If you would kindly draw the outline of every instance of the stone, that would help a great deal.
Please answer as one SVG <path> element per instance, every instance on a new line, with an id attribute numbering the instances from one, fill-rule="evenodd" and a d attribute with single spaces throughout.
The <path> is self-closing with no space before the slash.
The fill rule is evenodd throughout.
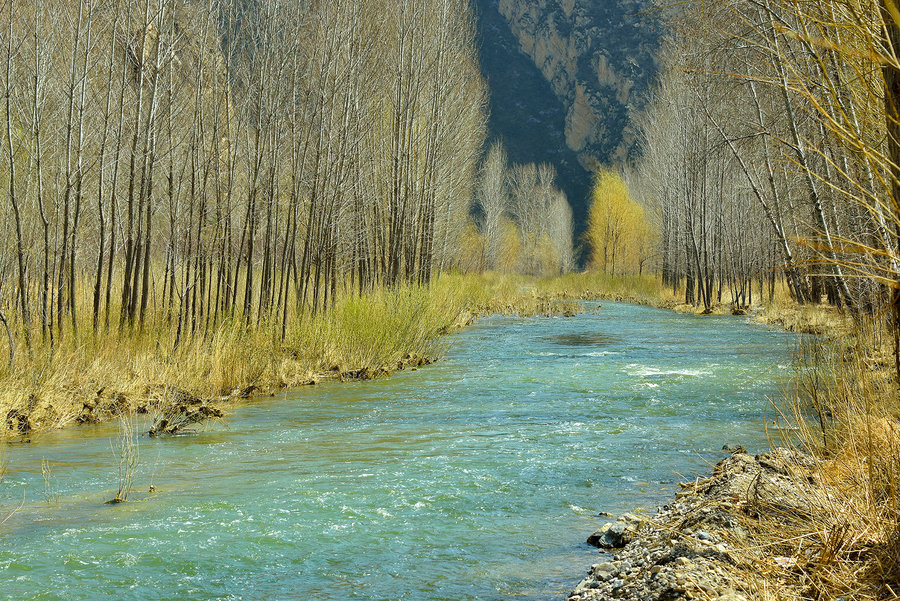
<path id="1" fill-rule="evenodd" d="M 610 549 L 624 547 L 627 543 L 631 541 L 633 528 L 621 518 L 614 523 L 605 524 L 601 529 L 595 532 L 587 538 L 587 543 L 597 547 Z"/>
<path id="2" fill-rule="evenodd" d="M 580 593 L 587 589 L 593 581 L 589 578 L 586 578 L 579 582 L 574 591 L 574 595 Z"/>
<path id="3" fill-rule="evenodd" d="M 601 542 L 604 538 L 607 532 L 611 527 L 613 523 L 606 523 L 599 529 L 593 533 L 588 537 L 586 542 L 591 545 L 597 547 L 601 547 Z"/>
<path id="4" fill-rule="evenodd" d="M 588 538 L 588 543 L 601 548 L 614 549 L 622 548 L 632 541 L 635 533 L 643 520 L 638 516 L 631 513 L 626 513 L 619 517 L 615 522 L 606 524 Z"/>
<path id="5" fill-rule="evenodd" d="M 597 572 L 616 572 L 617 570 L 616 566 L 610 562 L 604 562 L 592 565 L 592 571 Z"/>

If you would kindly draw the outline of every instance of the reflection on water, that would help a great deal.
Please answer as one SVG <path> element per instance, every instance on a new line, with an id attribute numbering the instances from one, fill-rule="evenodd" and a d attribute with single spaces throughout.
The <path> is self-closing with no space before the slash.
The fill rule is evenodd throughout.
<path id="1" fill-rule="evenodd" d="M 603 314 L 570 318 L 486 319 L 456 335 L 447 358 L 431 367 L 381 380 L 306 388 L 236 409 L 226 422 L 195 436 L 140 440 L 141 462 L 129 503 L 105 507 L 116 486 L 116 462 L 111 450 L 115 425 L 52 433 L 35 444 L 8 446 L 9 473 L 0 488 L 0 519 L 25 499 L 25 506 L 0 528 L 0 599 L 272 599 L 454 600 L 563 599 L 597 554 L 582 542 L 605 519 L 596 516 L 654 504 L 670 495 L 678 474 L 698 473 L 721 454 L 722 444 L 742 442 L 749 450 L 764 445 L 761 420 L 766 401 L 791 354 L 795 338 L 729 317 L 698 317 L 605 302 Z"/>

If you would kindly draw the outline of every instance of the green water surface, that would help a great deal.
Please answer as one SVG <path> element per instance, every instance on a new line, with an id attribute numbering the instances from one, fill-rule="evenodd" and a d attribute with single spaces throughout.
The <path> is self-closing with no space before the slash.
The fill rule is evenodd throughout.
<path id="1" fill-rule="evenodd" d="M 192 436 L 140 440 L 140 462 L 130 502 L 104 506 L 116 491 L 117 473 L 111 445 L 117 435 L 115 426 L 73 429 L 5 448 L 8 472 L 0 487 L 0 520 L 24 501 L 22 508 L 0 527 L 0 599 L 121 600 L 462 600 L 562 599 L 599 555 L 582 541 L 607 519 L 597 515 L 655 506 L 671 497 L 677 479 L 705 472 L 724 444 L 741 442 L 750 449 L 763 448 L 766 395 L 774 395 L 788 375 L 796 337 L 730 317 L 697 317 L 625 304 L 605 303 L 599 314 L 568 318 L 487 318 L 450 338 L 446 359 L 432 366 L 374 381 L 309 387 L 236 409 L 225 422 Z"/>

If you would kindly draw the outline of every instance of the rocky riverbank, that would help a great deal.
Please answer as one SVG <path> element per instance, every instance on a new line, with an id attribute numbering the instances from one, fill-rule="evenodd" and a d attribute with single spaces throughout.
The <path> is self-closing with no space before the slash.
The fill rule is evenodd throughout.
<path id="1" fill-rule="evenodd" d="M 797 451 L 780 448 L 768 454 L 752 456 L 739 449 L 715 466 L 712 476 L 681 485 L 682 489 L 671 503 L 658 509 L 656 516 L 625 514 L 590 536 L 588 542 L 600 548 L 603 555 L 569 596 L 570 601 L 617 599 L 640 601 L 665 601 L 677 599 L 717 599 L 721 601 L 746 601 L 757 598 L 761 574 L 789 588 L 802 567 L 797 557 L 781 557 L 762 532 L 767 517 L 777 516 L 787 521 L 805 518 L 822 491 L 814 469 L 816 463 L 812 458 Z"/>

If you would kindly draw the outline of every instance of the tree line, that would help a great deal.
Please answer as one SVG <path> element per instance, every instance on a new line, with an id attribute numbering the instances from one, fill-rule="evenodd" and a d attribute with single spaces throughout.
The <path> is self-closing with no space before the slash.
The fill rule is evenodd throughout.
<path id="1" fill-rule="evenodd" d="M 686 302 L 707 307 L 722 299 L 723 289 L 738 306 L 751 302 L 755 283 L 758 295 L 772 295 L 776 279 L 783 280 L 795 300 L 802 303 L 823 300 L 887 319 L 896 335 L 898 324 L 900 209 L 898 203 L 900 152 L 898 29 L 900 17 L 889 2 L 838 0 L 810 3 L 797 0 L 704 0 L 669 9 L 673 27 L 661 59 L 662 69 L 653 104 L 644 122 L 643 160 L 631 170 L 628 180 L 660 230 L 660 268 L 665 284 L 684 289 Z"/>
<path id="2" fill-rule="evenodd" d="M 478 70 L 472 9 L 467 0 L 376 0 L 371 2 L 278 0 L 38 0 L 25 3 L 8 0 L 0 7 L 0 139 L 0 319 L 11 339 L 51 342 L 89 328 L 94 332 L 141 330 L 153 320 L 176 332 L 176 341 L 231 319 L 275 324 L 283 335 L 291 320 L 327 307 L 340 295 L 404 283 L 424 284 L 457 259 L 459 239 L 465 229 L 485 132 L 486 88 Z"/>

